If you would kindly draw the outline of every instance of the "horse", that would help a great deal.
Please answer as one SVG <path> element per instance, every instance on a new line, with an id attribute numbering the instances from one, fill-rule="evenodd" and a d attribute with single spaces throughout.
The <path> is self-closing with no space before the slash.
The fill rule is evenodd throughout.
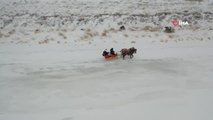
<path id="1" fill-rule="evenodd" d="M 129 49 L 125 48 L 121 49 L 121 52 L 120 50 L 122 57 L 123 55 L 123 60 L 124 60 L 126 55 L 129 55 L 131 60 L 134 56 L 132 55 L 137 52 L 137 51 L 138 50 L 133 47 L 130 48 Z"/>

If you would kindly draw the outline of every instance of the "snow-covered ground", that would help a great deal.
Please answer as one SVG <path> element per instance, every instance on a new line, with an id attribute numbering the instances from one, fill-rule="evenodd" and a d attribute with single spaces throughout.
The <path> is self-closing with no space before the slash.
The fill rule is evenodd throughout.
<path id="1" fill-rule="evenodd" d="M 58 45 L 37 45 L 33 46 L 23 45 L 1 45 L 0 49 L 1 53 L 0 66 L 0 119 L 3 120 L 86 120 L 127 120 L 134 119 L 157 120 L 171 119 L 176 120 L 182 119 L 183 120 L 210 120 L 213 118 L 212 114 L 213 108 L 213 97 L 212 93 L 213 89 L 213 61 L 213 52 L 212 42 L 200 42 L 193 44 L 189 43 L 182 44 L 148 44 L 144 43 L 135 45 L 138 49 L 138 52 L 133 59 L 128 59 L 124 60 L 120 59 L 108 61 L 104 60 L 101 56 L 101 49 L 97 47 L 81 47 L 71 48 L 70 46 Z"/>
<path id="2" fill-rule="evenodd" d="M 11 0 L 5 1 L 1 0 L 0 37 L 0 120 L 131 120 L 135 119 L 140 120 L 213 120 L 213 80 L 213 37 L 212 30 L 213 16 L 212 9 L 213 4 L 211 0 L 205 0 L 196 2 L 181 0 L 176 1 L 168 0 L 163 1 L 159 0 L 137 0 L 133 1 L 123 0 L 112 0 L 108 1 L 100 0 L 77 0 L 73 1 L 63 0 L 19 0 L 21 1 Z M 137 48 L 137 52 L 132 60 L 127 57 L 124 61 L 120 58 L 113 60 L 106 60 L 101 56 L 104 49 L 113 47 L 116 51 L 133 46 Z M 189 22 L 189 26 L 176 27 L 174 33 L 164 33 L 161 28 L 165 26 L 171 26 L 171 21 L 177 14 L 179 19 L 186 18 Z M 127 29 L 120 32 L 119 27 L 123 24 Z M 167 15 L 162 15 L 165 11 Z"/>

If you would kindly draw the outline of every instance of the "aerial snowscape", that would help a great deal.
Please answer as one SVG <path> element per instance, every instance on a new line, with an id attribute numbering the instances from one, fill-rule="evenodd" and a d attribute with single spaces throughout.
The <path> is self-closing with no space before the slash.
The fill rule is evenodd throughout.
<path id="1" fill-rule="evenodd" d="M 213 118 L 213 61 L 213 0 L 0 0 L 0 82 L 0 120 L 212 120 Z M 128 48 L 133 47 L 137 48 L 137 52 L 131 60 L 127 55 L 125 61 L 121 58 L 109 60 L 105 60 L 102 55 L 103 50 L 113 48 L 117 53 L 123 48 Z M 171 22 L 174 19 L 188 22 L 188 25 L 173 26 Z M 174 33 L 164 33 L 164 27 L 169 26 L 174 28 Z M 125 26 L 125 30 L 119 30 L 120 26 Z"/>

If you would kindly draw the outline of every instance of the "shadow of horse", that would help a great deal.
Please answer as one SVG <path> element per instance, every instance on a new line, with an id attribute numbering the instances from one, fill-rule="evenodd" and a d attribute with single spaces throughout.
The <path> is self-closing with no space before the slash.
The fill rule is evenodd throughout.
<path id="1" fill-rule="evenodd" d="M 120 51 L 124 61 L 126 55 L 129 55 L 131 60 L 134 56 L 132 55 L 137 52 L 137 51 L 138 50 L 133 47 L 132 47 L 128 49 L 126 48 L 124 48 Z"/>

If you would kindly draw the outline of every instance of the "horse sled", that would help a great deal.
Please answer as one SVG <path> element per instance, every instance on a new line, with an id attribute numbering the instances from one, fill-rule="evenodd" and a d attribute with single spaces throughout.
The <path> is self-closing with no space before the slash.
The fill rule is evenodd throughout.
<path id="1" fill-rule="evenodd" d="M 106 52 L 106 49 L 103 53 L 103 55 L 104 59 L 109 60 L 120 58 L 122 55 L 122 57 L 124 60 L 126 55 L 130 56 L 130 60 L 131 59 L 133 58 L 133 54 L 135 54 L 137 50 L 138 49 L 136 49 L 133 47 L 130 48 L 129 49 L 125 48 L 121 49 L 121 51 L 116 53 L 117 54 L 107 54 L 110 52 Z"/>

